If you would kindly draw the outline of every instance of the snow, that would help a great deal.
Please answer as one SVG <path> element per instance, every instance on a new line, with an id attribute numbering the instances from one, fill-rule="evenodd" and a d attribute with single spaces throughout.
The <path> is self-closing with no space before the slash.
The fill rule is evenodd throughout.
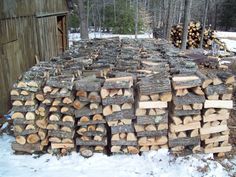
<path id="1" fill-rule="evenodd" d="M 212 159 L 212 154 L 206 155 L 198 154 L 175 158 L 173 155 L 169 154 L 168 150 L 162 150 L 145 153 L 141 156 L 137 155 L 114 155 L 109 157 L 103 154 L 95 154 L 93 157 L 86 159 L 74 152 L 71 155 L 59 158 L 48 154 L 43 155 L 39 157 L 35 155 L 14 155 L 10 147 L 11 143 L 14 139 L 4 134 L 0 139 L 0 145 L 1 149 L 0 154 L 0 177 L 61 177 L 78 177 L 76 176 L 85 177 L 159 177 L 192 177 L 190 176 L 199 177 L 204 176 L 209 177 L 213 176 L 218 177 L 226 177 L 231 175 L 236 171 L 236 167 L 231 162 L 226 159 L 223 163 L 233 168 L 230 172 L 218 162 Z"/>
<path id="2" fill-rule="evenodd" d="M 230 32 L 220 31 L 216 31 L 216 37 L 221 38 L 235 38 L 236 40 L 236 32 Z"/>
<path id="3" fill-rule="evenodd" d="M 92 32 L 90 33 L 89 34 L 89 39 L 100 38 L 108 38 L 112 37 L 129 38 L 133 38 L 134 40 L 135 36 L 136 35 L 123 35 L 119 34 L 105 33 L 96 32 Z M 81 40 L 80 35 L 80 33 L 69 33 L 69 45 L 71 46 L 73 42 L 73 41 L 77 41 Z M 143 33 L 145 34 L 140 34 L 136 37 L 141 38 L 152 38 L 152 34 L 150 33 Z"/>
<path id="4" fill-rule="evenodd" d="M 217 31 L 216 33 L 216 37 L 218 37 L 223 43 L 224 41 L 229 51 L 234 52 L 236 53 L 236 32 L 229 32 Z"/>

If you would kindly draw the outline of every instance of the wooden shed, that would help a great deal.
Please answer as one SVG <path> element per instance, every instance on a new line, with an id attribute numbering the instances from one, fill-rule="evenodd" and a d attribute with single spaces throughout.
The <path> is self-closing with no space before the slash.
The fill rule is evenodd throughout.
<path id="1" fill-rule="evenodd" d="M 6 113 L 9 108 L 9 92 L 13 84 L 21 74 L 35 64 L 37 58 L 40 60 L 46 60 L 63 52 L 68 46 L 67 20 L 68 16 L 68 12 L 71 7 L 71 1 L 67 0 L 0 0 L 0 72 L 0 114 Z"/>

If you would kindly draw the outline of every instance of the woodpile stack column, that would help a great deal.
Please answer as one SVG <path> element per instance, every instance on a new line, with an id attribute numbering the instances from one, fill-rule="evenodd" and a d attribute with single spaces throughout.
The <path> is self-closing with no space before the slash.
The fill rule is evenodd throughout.
<path id="1" fill-rule="evenodd" d="M 172 109 L 170 117 L 169 132 L 169 146 L 171 150 L 175 153 L 183 152 L 185 150 L 189 150 L 195 153 L 200 151 L 200 136 L 199 131 L 201 127 L 201 122 L 202 118 L 201 113 L 205 99 L 204 93 L 201 87 L 202 83 L 201 79 L 197 75 L 193 73 L 192 74 L 186 73 L 188 74 L 177 74 L 172 76 L 172 84 L 174 92 L 173 100 Z"/>
<path id="2" fill-rule="evenodd" d="M 212 72 L 206 75 L 207 76 L 202 75 L 204 91 L 207 99 L 204 104 L 202 127 L 200 130 L 202 143 L 203 148 L 205 153 L 213 153 L 219 156 L 224 156 L 225 152 L 229 152 L 232 148 L 229 142 L 229 129 L 226 121 L 230 118 L 230 111 L 233 107 L 232 95 L 233 93 L 233 84 L 235 83 L 235 79 L 232 74 L 228 72 L 221 71 L 219 72 Z"/>
<path id="3" fill-rule="evenodd" d="M 76 137 L 76 144 L 79 148 L 80 153 L 85 157 L 89 157 L 93 155 L 94 152 L 100 152 L 105 153 L 107 144 L 107 129 L 106 122 L 102 114 L 102 109 L 100 92 L 101 90 L 102 80 L 98 79 L 94 77 L 88 77 L 81 80 L 76 81 L 75 84 L 76 94 L 76 98 L 73 105 L 76 110 L 75 115 L 77 119 L 76 132 L 77 139 Z"/>
<path id="4" fill-rule="evenodd" d="M 112 78 L 106 79 L 102 88 L 101 91 L 102 102 L 104 107 L 103 110 L 103 114 L 106 118 L 108 125 L 111 129 L 111 135 L 110 139 L 111 149 L 110 147 L 111 153 L 127 153 L 136 154 L 139 152 L 137 146 L 137 138 L 134 131 L 133 119 L 135 119 L 133 102 L 134 103 L 133 81 L 133 77 L 122 77 L 118 78 Z"/>

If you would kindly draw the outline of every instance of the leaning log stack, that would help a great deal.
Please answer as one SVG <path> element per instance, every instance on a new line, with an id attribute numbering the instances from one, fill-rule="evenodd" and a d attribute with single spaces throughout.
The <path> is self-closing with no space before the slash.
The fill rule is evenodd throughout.
<path id="1" fill-rule="evenodd" d="M 188 48 L 199 48 L 200 46 L 201 35 L 202 27 L 200 22 L 193 22 L 193 21 L 189 23 L 188 28 L 187 49 Z M 203 41 L 203 45 L 202 47 L 206 49 L 212 49 L 213 43 L 214 42 L 218 44 L 220 49 L 224 49 L 226 48 L 225 44 L 215 37 L 214 30 L 213 30 L 209 27 L 205 29 L 204 34 Z M 171 38 L 172 44 L 176 47 L 180 48 L 182 43 L 183 26 L 182 24 L 178 24 L 178 25 L 173 26 L 171 30 Z"/>
<path id="2" fill-rule="evenodd" d="M 157 150 L 161 148 L 168 148 L 168 102 L 172 101 L 171 85 L 169 77 L 162 77 L 165 75 L 155 74 L 153 75 L 144 77 L 140 79 L 137 84 L 137 88 L 136 109 L 135 114 L 137 118 L 135 125 L 135 130 L 137 134 L 139 150 L 142 152 L 152 150 Z"/>
<path id="3" fill-rule="evenodd" d="M 75 115 L 77 120 L 76 131 L 76 144 L 78 147 L 79 151 L 83 156 L 88 157 L 92 156 L 94 152 L 99 152 L 106 153 L 107 139 L 107 131 L 106 122 L 102 114 L 102 109 L 100 92 L 101 90 L 102 80 L 98 79 L 94 77 L 86 78 L 76 81 L 75 84 L 76 94 L 76 98 L 73 105 L 76 110 Z"/>
<path id="4" fill-rule="evenodd" d="M 184 151 L 189 150 L 195 153 L 200 151 L 200 136 L 199 131 L 201 127 L 201 119 L 202 121 L 201 112 L 205 98 L 204 93 L 201 87 L 202 83 L 201 79 L 197 75 L 193 73 L 186 74 L 179 74 L 173 75 L 172 80 L 172 85 L 174 92 L 173 100 L 172 109 L 170 117 L 169 132 L 169 146 L 173 153 L 181 153 Z"/>
<path id="5" fill-rule="evenodd" d="M 74 75 L 59 75 L 57 76 L 53 76 L 48 79 L 45 86 L 44 85 L 43 91 L 45 98 L 40 105 L 45 107 L 45 109 L 49 111 L 48 118 L 47 122 L 48 122 L 47 126 L 49 141 L 51 143 L 48 151 L 52 153 L 56 153 L 65 154 L 74 149 L 74 140 L 73 142 L 74 134 L 74 124 L 75 122 L 73 105 L 74 99 L 73 87 Z"/>
<path id="6" fill-rule="evenodd" d="M 44 132 L 41 128 L 36 125 L 36 122 L 38 118 L 35 113 L 35 112 L 38 107 L 38 103 L 36 99 L 36 94 L 41 88 L 44 82 L 44 74 L 39 71 L 38 72 L 31 70 L 24 74 L 23 78 L 14 85 L 12 90 L 10 94 L 11 94 L 12 106 L 13 104 L 12 111 L 14 112 L 12 116 L 14 127 L 14 134 L 16 138 L 16 141 L 12 143 L 12 149 L 18 152 L 24 152 L 28 153 L 41 152 L 46 145 L 47 147 L 47 140 Z"/>
<path id="7" fill-rule="evenodd" d="M 103 114 L 105 117 L 111 132 L 111 137 L 109 138 L 111 145 L 110 149 L 112 153 L 127 153 L 136 154 L 139 152 L 137 146 L 137 140 L 136 136 L 134 132 L 133 119 L 135 119 L 133 102 L 134 103 L 133 81 L 133 77 L 121 77 L 119 78 L 112 78 L 106 79 L 103 86 L 101 90 L 102 103 L 104 107 L 103 110 Z"/>
<path id="8" fill-rule="evenodd" d="M 203 79 L 203 86 L 207 100 L 205 101 L 203 113 L 202 127 L 200 131 L 201 135 L 202 145 L 205 153 L 214 153 L 219 156 L 223 156 L 227 152 L 231 151 L 231 146 L 229 143 L 229 130 L 227 122 L 230 117 L 230 110 L 233 109 L 233 103 L 232 99 L 233 89 L 233 84 L 235 83 L 235 79 L 233 75 L 228 72 L 221 71 L 219 72 L 213 72 L 209 73 L 206 77 L 202 77 Z"/>

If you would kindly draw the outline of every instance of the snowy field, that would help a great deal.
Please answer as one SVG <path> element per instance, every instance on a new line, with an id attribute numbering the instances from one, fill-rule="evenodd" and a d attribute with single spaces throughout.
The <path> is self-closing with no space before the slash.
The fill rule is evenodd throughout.
<path id="1" fill-rule="evenodd" d="M 113 37 L 128 38 L 133 38 L 134 40 L 135 36 L 136 35 L 125 35 L 115 34 L 107 33 L 91 32 L 93 33 L 89 33 L 89 39 L 100 38 L 108 38 Z M 70 33 L 69 36 L 69 45 L 71 46 L 73 41 L 77 41 L 81 40 L 80 35 L 80 33 Z M 147 33 L 143 34 L 139 34 L 138 37 L 139 38 L 153 38 L 152 33 Z"/>
<path id="2" fill-rule="evenodd" d="M 228 50 L 229 50 L 236 53 L 236 32 L 227 32 L 217 31 L 216 33 L 216 37 L 220 38 L 222 41 L 226 43 Z M 89 33 L 89 37 L 90 39 L 99 38 L 119 37 L 122 38 L 135 38 L 135 35 L 123 35 L 107 33 L 91 32 L 93 33 Z M 71 46 L 73 42 L 74 41 L 78 41 L 82 38 L 80 38 L 80 33 L 70 33 L 69 36 L 69 45 Z M 138 38 L 151 38 L 153 37 L 152 33 L 146 33 L 144 34 L 140 34 L 139 33 Z"/>
<path id="3" fill-rule="evenodd" d="M 218 37 L 222 41 L 226 43 L 228 50 L 229 50 L 236 53 L 236 32 L 227 32 L 217 31 L 216 33 L 216 37 Z"/>
<path id="4" fill-rule="evenodd" d="M 0 177 L 200 177 L 204 176 L 209 177 L 231 177 L 236 171 L 236 159 L 231 161 L 225 159 L 220 163 L 212 159 L 212 155 L 191 155 L 184 157 L 180 157 L 176 158 L 169 154 L 167 150 L 161 150 L 157 152 L 152 152 L 146 153 L 141 156 L 137 155 L 116 155 L 108 157 L 108 156 L 101 154 L 96 154 L 92 157 L 88 159 L 84 158 L 77 153 L 72 153 L 71 155 L 59 158 L 59 159 L 55 156 L 48 154 L 40 156 L 40 157 L 32 155 L 14 155 L 10 145 L 14 138 L 5 135 L 0 138 Z"/>

